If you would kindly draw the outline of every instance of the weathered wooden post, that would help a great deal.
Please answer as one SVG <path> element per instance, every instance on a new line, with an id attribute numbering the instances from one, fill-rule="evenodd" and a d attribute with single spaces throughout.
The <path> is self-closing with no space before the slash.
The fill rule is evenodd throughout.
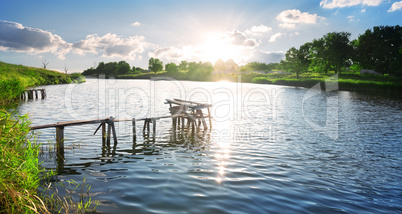
<path id="1" fill-rule="evenodd" d="M 135 118 L 132 118 L 132 125 L 133 139 L 133 143 L 136 143 L 136 125 Z"/>
<path id="2" fill-rule="evenodd" d="M 64 126 L 57 126 L 56 129 L 56 140 L 57 154 L 64 158 Z"/>
<path id="3" fill-rule="evenodd" d="M 177 123 L 177 117 L 173 117 L 172 119 L 173 131 L 175 132 L 176 131 Z"/>
<path id="4" fill-rule="evenodd" d="M 111 128 L 110 119 L 107 119 L 108 126 L 107 137 L 107 142 L 106 142 L 108 147 L 110 147 L 110 142 Z"/>
<path id="5" fill-rule="evenodd" d="M 110 120 L 110 121 L 112 129 L 113 134 L 114 144 L 115 146 L 117 143 L 117 137 L 114 123 L 114 119 L 111 115 Z"/>
<path id="6" fill-rule="evenodd" d="M 104 122 L 101 123 L 102 129 L 102 146 L 105 146 L 106 140 L 106 123 Z"/>
<path id="7" fill-rule="evenodd" d="M 153 135 L 155 138 L 156 130 L 156 118 L 152 118 L 153 128 Z"/>
<path id="8" fill-rule="evenodd" d="M 191 124 L 192 128 L 192 136 L 194 136 L 195 130 L 195 122 L 197 122 L 193 119 L 191 119 L 191 122 L 192 126 Z"/>
<path id="9" fill-rule="evenodd" d="M 46 96 L 46 92 L 45 89 L 42 89 L 42 99 L 45 99 L 47 95 Z"/>

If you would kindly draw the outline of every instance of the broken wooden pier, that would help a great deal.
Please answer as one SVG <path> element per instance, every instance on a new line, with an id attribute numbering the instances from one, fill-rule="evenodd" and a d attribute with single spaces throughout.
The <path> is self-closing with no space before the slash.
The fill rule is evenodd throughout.
<path id="1" fill-rule="evenodd" d="M 156 121 L 161 119 L 172 118 L 172 131 L 174 134 L 179 127 L 183 130 L 186 129 L 192 132 L 193 136 L 195 131 L 200 129 L 202 124 L 204 130 L 209 129 L 205 118 L 208 118 L 209 124 L 209 128 L 212 129 L 212 118 L 210 112 L 211 104 L 202 103 L 178 99 L 166 99 L 165 104 L 169 104 L 169 110 L 171 115 L 157 117 L 143 118 L 139 119 L 135 118 L 129 119 L 116 119 L 112 117 L 101 119 L 87 120 L 64 122 L 30 127 L 31 130 L 35 130 L 49 128 L 56 128 L 56 137 L 57 151 L 58 155 L 64 159 L 64 131 L 65 127 L 92 124 L 100 124 L 93 134 L 95 135 L 101 127 L 102 137 L 102 145 L 110 146 L 111 136 L 112 134 L 115 146 L 117 143 L 117 137 L 115 127 L 115 122 L 131 121 L 132 123 L 133 142 L 136 143 L 136 121 L 144 121 L 143 128 L 143 133 L 147 132 L 150 133 L 150 123 L 153 123 L 152 129 L 153 135 L 155 138 L 156 128 Z M 208 110 L 208 114 L 204 114 L 203 109 Z M 107 126 L 107 132 L 106 129 L 106 124 Z"/>
<path id="2" fill-rule="evenodd" d="M 21 93 L 20 98 L 22 100 L 38 100 L 39 98 L 38 94 L 39 95 L 40 93 L 40 98 L 43 99 L 45 99 L 47 95 L 46 94 L 46 90 L 44 89 L 28 89 L 30 90 L 26 90 Z"/>

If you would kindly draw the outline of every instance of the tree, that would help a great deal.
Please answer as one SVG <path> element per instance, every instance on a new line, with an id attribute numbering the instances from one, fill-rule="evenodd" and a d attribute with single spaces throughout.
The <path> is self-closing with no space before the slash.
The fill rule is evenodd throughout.
<path id="1" fill-rule="evenodd" d="M 321 38 L 317 40 L 315 39 L 310 46 L 310 66 L 313 71 L 327 73 L 330 69 L 334 69 L 335 73 L 341 72 L 341 68 L 349 65 L 353 50 L 349 40 L 350 33 L 346 32 L 333 32 L 325 35 Z"/>
<path id="2" fill-rule="evenodd" d="M 189 69 L 188 68 L 188 64 L 190 64 L 186 61 L 181 61 L 178 67 L 179 70 L 182 71 Z"/>
<path id="3" fill-rule="evenodd" d="M 175 73 L 179 71 L 179 67 L 174 63 L 169 63 L 165 65 L 165 70 L 169 73 Z"/>
<path id="4" fill-rule="evenodd" d="M 332 32 L 324 36 L 326 51 L 326 55 L 324 56 L 335 70 L 335 73 L 340 73 L 342 68 L 349 65 L 352 53 L 352 46 L 351 46 L 349 38 L 351 34 L 347 32 Z"/>
<path id="5" fill-rule="evenodd" d="M 402 74 L 402 54 L 402 27 L 398 25 L 394 26 L 377 26 L 372 29 L 368 29 L 365 33 L 359 36 L 358 39 L 353 41 L 354 54 L 353 62 L 360 65 L 360 67 L 368 69 L 374 69 L 378 72 L 382 73 L 386 73 L 388 72 L 396 74 Z"/>
<path id="6" fill-rule="evenodd" d="M 302 64 L 300 59 L 299 58 L 299 50 L 294 47 L 292 47 L 286 52 L 285 57 L 285 61 L 281 61 L 285 70 L 297 74 L 297 79 L 299 78 L 299 74 L 301 71 Z"/>
<path id="7" fill-rule="evenodd" d="M 299 78 L 299 74 L 302 73 L 307 72 L 309 68 L 311 60 L 311 53 L 312 43 L 305 43 L 297 49 L 294 47 L 290 48 L 286 53 L 284 62 L 282 59 L 281 64 L 282 64 L 284 69 L 297 75 L 297 79 Z"/>
<path id="8" fill-rule="evenodd" d="M 267 64 L 258 62 L 251 62 L 249 63 L 248 63 L 240 68 L 240 71 L 244 71 L 242 72 L 249 71 L 267 71 L 271 68 Z"/>
<path id="9" fill-rule="evenodd" d="M 46 69 L 47 69 L 47 65 L 50 63 L 46 61 L 46 57 L 43 61 L 42 59 L 43 68 Z"/>
<path id="10" fill-rule="evenodd" d="M 215 63 L 213 67 L 214 69 L 214 71 L 219 71 L 217 72 L 221 71 L 225 71 L 226 69 L 225 63 L 222 59 L 218 59 Z"/>
<path id="11" fill-rule="evenodd" d="M 149 61 L 149 70 L 153 71 L 155 73 L 159 71 L 162 71 L 163 69 L 163 62 L 156 58 L 150 58 Z"/>
<path id="12" fill-rule="evenodd" d="M 117 74 L 121 75 L 122 74 L 126 74 L 130 72 L 131 70 L 130 65 L 125 61 L 121 61 L 119 62 L 118 62 L 116 70 Z"/>
<path id="13" fill-rule="evenodd" d="M 209 62 L 200 62 L 198 63 L 194 62 L 190 62 L 188 65 L 188 73 L 191 80 L 208 80 L 213 70 L 213 67 L 211 63 Z"/>

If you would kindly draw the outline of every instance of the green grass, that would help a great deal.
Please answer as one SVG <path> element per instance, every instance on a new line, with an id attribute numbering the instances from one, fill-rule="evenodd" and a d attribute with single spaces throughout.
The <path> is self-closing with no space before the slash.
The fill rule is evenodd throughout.
<path id="1" fill-rule="evenodd" d="M 55 71 L 40 68 L 36 68 L 19 65 L 10 64 L 2 62 L 0 62 L 0 104 L 3 104 L 9 102 L 18 98 L 24 89 L 31 87 L 41 85 L 64 84 L 75 82 L 85 82 L 85 78 L 80 74 L 75 74 L 69 75 Z"/>
<path id="2" fill-rule="evenodd" d="M 40 166 L 38 157 L 40 149 L 40 146 L 35 140 L 31 141 L 29 136 L 30 130 L 29 126 L 30 124 L 27 115 L 19 116 L 2 109 L 0 111 L 0 213 L 56 213 L 86 213 L 94 211 L 98 203 L 93 204 L 89 195 L 90 186 L 85 184 L 85 179 L 82 184 L 74 181 L 67 181 L 67 185 L 61 182 L 54 183 L 50 182 L 46 182 L 41 185 L 41 179 L 52 175 L 52 173 L 45 171 Z M 60 198 L 58 194 L 60 188 L 68 194 Z M 78 193 L 78 200 L 73 195 Z"/>
<path id="3" fill-rule="evenodd" d="M 0 195 L 0 209 L 6 213 L 21 213 L 32 212 L 36 209 L 40 212 L 45 212 L 47 209 L 42 203 L 41 199 L 37 196 L 36 191 L 39 185 L 40 180 L 38 175 L 41 171 L 38 162 L 38 145 L 31 141 L 26 137 L 30 131 L 29 127 L 30 123 L 26 116 L 19 116 L 13 118 L 12 114 L 4 110 L 0 110 Z"/>
<path id="4" fill-rule="evenodd" d="M 327 74 L 311 73 L 306 73 L 300 74 L 298 80 L 295 74 L 270 74 L 260 75 L 253 78 L 251 82 L 261 84 L 271 84 L 292 86 L 301 87 L 312 87 L 318 83 L 331 82 L 337 81 L 339 90 L 360 91 L 369 91 L 402 92 L 402 78 L 398 77 L 386 76 L 361 74 L 350 72 L 346 72 L 339 74 L 336 80 L 332 79 L 331 81 L 331 76 L 336 75 L 332 72 Z"/>

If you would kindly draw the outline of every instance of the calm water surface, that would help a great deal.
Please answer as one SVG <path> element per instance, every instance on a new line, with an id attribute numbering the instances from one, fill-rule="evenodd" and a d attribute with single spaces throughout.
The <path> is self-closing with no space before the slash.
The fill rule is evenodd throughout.
<path id="1" fill-rule="evenodd" d="M 66 148 L 64 170 L 58 177 L 63 180 L 73 179 L 80 182 L 85 178 L 92 187 L 90 192 L 93 200 L 100 200 L 98 211 L 106 213 L 331 213 L 402 213 L 402 103 L 400 99 L 346 92 L 339 92 L 279 86 L 229 83 L 225 82 L 213 83 L 177 81 L 121 80 L 106 80 L 88 79 L 85 84 L 46 86 L 48 99 L 23 103 L 19 107 L 20 113 L 29 113 L 34 126 L 66 121 L 102 118 L 113 116 L 120 119 L 138 118 L 169 115 L 168 107 L 163 100 L 167 98 L 179 98 L 212 103 L 213 127 L 211 131 L 197 134 L 193 137 L 186 132 L 172 133 L 170 119 L 158 120 L 156 138 L 142 134 L 142 124 L 137 124 L 137 142 L 133 144 L 131 122 L 117 123 L 118 145 L 102 148 L 100 132 L 93 136 L 97 125 L 65 127 Z M 55 140 L 55 128 L 39 130 L 39 140 L 45 144 Z M 51 168 L 56 168 L 55 158 L 47 157 L 42 165 Z"/>

